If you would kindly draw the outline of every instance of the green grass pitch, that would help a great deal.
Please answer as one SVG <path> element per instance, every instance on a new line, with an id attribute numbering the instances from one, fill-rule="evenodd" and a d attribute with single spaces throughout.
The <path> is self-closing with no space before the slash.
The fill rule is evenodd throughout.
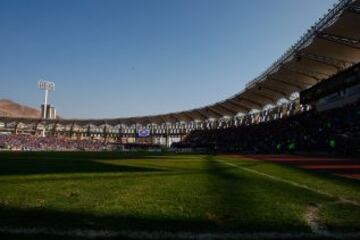
<path id="1" fill-rule="evenodd" d="M 311 239 L 342 238 L 347 239 L 360 237 L 360 182 L 322 173 L 318 173 L 272 163 L 220 155 L 137 153 L 101 153 L 71 152 L 67 153 L 1 152 L 0 157 L 0 239 L 64 239 L 83 239 L 97 237 L 101 239 L 123 238 L 176 239 L 280 239 Z"/>

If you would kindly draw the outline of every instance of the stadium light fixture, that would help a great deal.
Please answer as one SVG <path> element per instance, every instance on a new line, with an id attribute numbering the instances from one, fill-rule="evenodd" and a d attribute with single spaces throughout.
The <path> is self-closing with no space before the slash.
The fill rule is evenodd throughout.
<path id="1" fill-rule="evenodd" d="M 40 89 L 45 91 L 44 101 L 43 110 L 43 114 L 42 118 L 45 119 L 47 118 L 47 111 L 48 99 L 48 95 L 49 91 L 55 91 L 55 83 L 50 81 L 42 80 L 41 79 L 38 83 L 39 90 Z M 42 136 L 45 137 L 45 130 L 46 132 L 45 126 L 42 130 Z"/>
<path id="2" fill-rule="evenodd" d="M 38 85 L 39 89 L 44 90 L 45 90 L 44 103 L 43 118 L 44 119 L 46 119 L 47 114 L 48 96 L 49 91 L 55 91 L 55 83 L 50 81 L 42 80 L 41 79 L 38 83 Z"/>

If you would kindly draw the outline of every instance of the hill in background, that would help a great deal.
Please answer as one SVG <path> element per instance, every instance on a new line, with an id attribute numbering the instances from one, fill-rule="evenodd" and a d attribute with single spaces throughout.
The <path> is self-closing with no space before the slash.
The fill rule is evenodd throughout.
<path id="1" fill-rule="evenodd" d="M 40 118 L 41 114 L 40 110 L 24 105 L 15 102 L 11 100 L 5 99 L 0 99 L 0 116 L 15 117 L 35 118 Z"/>

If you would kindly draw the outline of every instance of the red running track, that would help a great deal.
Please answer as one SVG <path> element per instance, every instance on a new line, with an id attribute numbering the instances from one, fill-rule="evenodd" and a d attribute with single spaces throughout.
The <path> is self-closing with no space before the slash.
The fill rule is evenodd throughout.
<path id="1" fill-rule="evenodd" d="M 342 176 L 349 178 L 356 179 L 360 180 L 360 159 L 337 158 L 323 157 L 296 156 L 286 155 L 245 155 L 245 157 L 256 159 L 264 161 L 269 161 L 278 163 L 282 163 L 306 169 L 309 169 L 319 171 L 323 171 Z"/>

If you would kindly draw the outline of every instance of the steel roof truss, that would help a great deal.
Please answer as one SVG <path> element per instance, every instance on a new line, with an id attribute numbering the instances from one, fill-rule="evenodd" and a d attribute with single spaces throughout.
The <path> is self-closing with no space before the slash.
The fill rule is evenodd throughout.
<path id="1" fill-rule="evenodd" d="M 360 40 L 352 39 L 347 37 L 341 36 L 336 35 L 328 33 L 319 33 L 317 36 L 318 38 L 339 44 L 344 45 L 351 48 L 358 50 L 360 50 L 359 43 L 360 45 Z"/>

